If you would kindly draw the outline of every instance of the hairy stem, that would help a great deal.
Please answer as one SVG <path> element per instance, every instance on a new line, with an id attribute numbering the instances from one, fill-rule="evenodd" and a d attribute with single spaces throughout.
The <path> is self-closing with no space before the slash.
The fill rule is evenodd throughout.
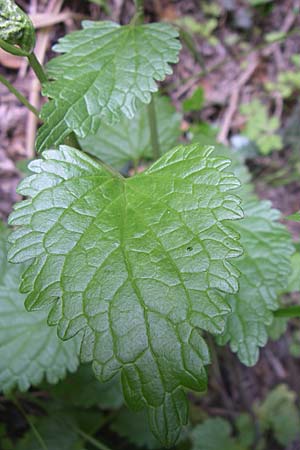
<path id="1" fill-rule="evenodd" d="M 148 111 L 148 118 L 150 130 L 150 134 L 152 150 L 154 160 L 155 160 L 159 159 L 160 155 L 160 146 L 159 142 L 157 124 L 157 120 L 155 106 L 155 101 L 153 95 L 151 101 L 147 107 Z"/>
<path id="2" fill-rule="evenodd" d="M 43 68 L 37 58 L 34 52 L 33 52 L 28 56 L 28 60 L 30 65 L 34 71 L 41 84 L 42 84 L 48 81 L 48 80 Z"/>
<path id="3" fill-rule="evenodd" d="M 296 305 L 294 306 L 292 306 L 280 308 L 274 312 L 274 316 L 277 317 L 285 317 L 287 318 L 300 317 L 300 306 Z"/>
<path id="4" fill-rule="evenodd" d="M 19 410 L 24 417 L 31 429 L 36 439 L 39 443 L 41 447 L 41 450 L 48 450 L 48 449 L 42 437 L 38 431 L 34 424 L 30 418 L 26 413 L 22 406 L 16 397 L 13 396 L 12 399 L 13 402 Z"/>
<path id="5" fill-rule="evenodd" d="M 10 92 L 28 109 L 34 114 L 38 117 L 39 117 L 39 111 L 16 89 L 4 76 L 0 74 L 0 82 L 7 87 Z"/>

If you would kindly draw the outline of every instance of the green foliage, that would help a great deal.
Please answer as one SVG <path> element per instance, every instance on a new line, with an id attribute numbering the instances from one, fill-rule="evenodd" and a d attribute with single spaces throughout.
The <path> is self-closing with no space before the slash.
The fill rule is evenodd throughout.
<path id="1" fill-rule="evenodd" d="M 282 140 L 280 136 L 275 133 L 279 127 L 279 120 L 276 116 L 269 117 L 267 109 L 260 101 L 256 99 L 247 104 L 243 104 L 240 108 L 240 112 L 246 117 L 246 124 L 243 133 L 250 139 L 255 142 L 262 154 L 266 155 L 275 150 L 280 150 L 282 147 Z"/>
<path id="2" fill-rule="evenodd" d="M 217 19 L 213 17 L 209 19 L 204 22 L 199 22 L 192 17 L 187 15 L 180 18 L 176 20 L 176 24 L 185 29 L 191 33 L 200 35 L 203 39 L 207 40 L 209 44 L 214 45 L 218 45 L 218 40 L 213 34 L 218 25 Z"/>
<path id="3" fill-rule="evenodd" d="M 47 450 L 84 450 L 83 441 L 72 427 L 73 423 L 69 416 L 59 415 L 49 417 L 41 418 L 36 421 L 35 426 Z M 41 443 L 37 440 L 36 436 L 31 429 L 19 442 L 15 448 L 15 450 L 42 450 Z"/>
<path id="4" fill-rule="evenodd" d="M 266 449 L 265 436 L 271 431 L 278 443 L 285 447 L 292 443 L 295 439 L 299 437 L 300 423 L 300 419 L 299 412 L 295 404 L 296 394 L 288 389 L 286 385 L 280 385 L 271 391 L 262 403 L 255 406 L 256 422 L 256 426 L 260 436 L 259 441 L 255 442 L 256 437 L 254 424 L 252 419 L 249 414 L 243 413 L 236 418 L 234 425 L 236 434 L 234 437 L 232 428 L 228 421 L 222 418 L 217 417 L 208 419 L 193 429 L 191 434 L 192 440 L 192 450 L 249 450 L 253 448 L 255 443 L 255 448 L 260 449 Z"/>
<path id="5" fill-rule="evenodd" d="M 276 32 L 271 32 L 266 34 L 265 37 L 265 41 L 269 43 L 271 43 L 281 41 L 285 39 L 286 37 L 286 33 L 284 32 L 278 31 L 274 31 Z"/>
<path id="6" fill-rule="evenodd" d="M 234 352 L 238 352 L 239 359 L 248 366 L 256 363 L 258 356 L 258 348 L 266 344 L 267 338 L 278 339 L 286 328 L 286 319 L 274 319 L 272 311 L 279 308 L 278 294 L 287 289 L 288 277 L 291 267 L 291 255 L 294 250 L 290 236 L 285 227 L 278 223 L 279 212 L 271 209 L 268 203 L 257 200 L 253 193 L 253 188 L 250 182 L 250 175 L 239 154 L 220 144 L 215 144 L 215 154 L 232 159 L 231 169 L 238 178 L 242 181 L 242 185 L 238 193 L 243 199 L 242 207 L 246 216 L 243 219 L 230 225 L 239 233 L 244 252 L 234 263 L 240 272 L 239 289 L 238 293 L 229 296 L 228 300 L 232 308 L 232 313 L 228 318 L 224 334 L 218 338 L 219 345 L 230 342 L 231 348 Z M 194 132 L 193 141 L 203 145 L 212 140 L 202 135 Z"/>
<path id="7" fill-rule="evenodd" d="M 238 433 L 237 440 L 239 444 L 242 448 L 251 448 L 253 445 L 255 441 L 255 431 L 253 422 L 253 418 L 247 413 L 241 413 L 236 419 L 235 423 L 235 427 Z M 257 450 L 259 450 L 258 447 L 257 445 Z"/>
<path id="8" fill-rule="evenodd" d="M 55 329 L 48 327 L 46 321 L 47 311 L 37 311 L 32 314 L 28 314 L 24 307 L 25 296 L 19 293 L 18 288 L 21 276 L 25 269 L 25 265 L 16 266 L 7 262 L 6 253 L 6 241 L 7 231 L 2 224 L 0 230 L 0 265 L 1 269 L 0 280 L 0 390 L 7 392 L 17 387 L 22 391 L 28 390 L 30 386 L 39 384 L 45 376 L 50 383 L 56 383 L 65 376 L 67 370 L 74 371 L 78 364 L 78 339 L 65 343 L 58 339 Z"/>
<path id="9" fill-rule="evenodd" d="M 219 5 L 217 1 L 213 1 L 209 0 L 210 1 L 202 1 L 201 4 L 201 8 L 203 11 L 205 15 L 215 17 L 220 17 L 222 10 L 221 6 Z"/>
<path id="10" fill-rule="evenodd" d="M 88 408 L 97 405 L 103 409 L 115 409 L 121 407 L 123 402 L 123 397 L 121 392 L 119 379 L 116 377 L 110 380 L 105 383 L 101 383 L 96 379 L 90 366 L 82 365 L 76 373 L 68 375 L 66 379 L 51 388 L 51 393 L 55 395 L 58 399 L 63 400 L 66 404 L 84 408 Z"/>
<path id="11" fill-rule="evenodd" d="M 136 115 L 131 120 L 123 116 L 118 124 L 112 125 L 102 123 L 95 135 L 90 135 L 79 141 L 82 149 L 96 156 L 105 162 L 119 169 L 129 162 L 133 162 L 136 166 L 141 159 L 153 159 L 150 132 L 148 125 L 148 113 L 147 106 L 143 105 L 138 108 Z M 180 134 L 180 127 L 181 115 L 176 112 L 168 97 L 155 97 L 155 106 L 158 129 L 159 144 L 161 149 L 169 150 L 176 144 Z"/>
<path id="12" fill-rule="evenodd" d="M 289 351 L 292 356 L 296 358 L 299 358 L 300 356 L 300 332 L 299 330 L 295 330 L 292 334 L 291 337 L 291 341 L 289 344 Z"/>
<path id="13" fill-rule="evenodd" d="M 275 0 L 247 0 L 249 4 L 250 3 L 253 6 L 257 6 L 264 5 L 270 3 L 271 3 Z"/>
<path id="14" fill-rule="evenodd" d="M 272 323 L 268 326 L 267 327 L 267 331 L 269 338 L 275 341 L 279 339 L 286 331 L 287 327 L 287 318 L 279 317 L 273 317 Z"/>
<path id="15" fill-rule="evenodd" d="M 204 422 L 193 429 L 192 434 L 192 450 L 246 450 L 246 448 L 242 447 L 235 438 L 231 436 L 232 431 L 229 423 L 225 420 L 221 418 L 217 417 L 208 419 Z"/>
<path id="16" fill-rule="evenodd" d="M 260 202 L 254 198 L 243 202 L 243 208 L 245 215 L 244 219 L 234 224 L 234 229 L 240 233 L 241 243 L 244 249 L 244 253 L 234 263 L 241 273 L 239 290 L 237 294 L 228 296 L 228 300 L 232 308 L 232 312 L 227 322 L 225 332 L 218 340 L 222 345 L 229 341 L 232 351 L 237 352 L 240 359 L 245 365 L 254 365 L 259 357 L 258 348 L 266 344 L 268 337 L 268 326 L 273 322 L 273 311 L 279 308 L 278 294 L 284 290 L 287 285 L 290 268 L 290 257 L 294 250 L 290 235 L 284 226 L 276 222 L 279 217 L 279 212 L 270 208 L 269 202 Z"/>
<path id="17" fill-rule="evenodd" d="M 190 140 L 194 141 L 199 137 L 201 143 L 201 138 L 203 138 L 207 137 L 211 138 L 209 146 L 210 145 L 214 145 L 215 147 L 218 130 L 218 129 L 205 122 L 198 122 L 197 124 L 190 126 L 189 131 L 189 136 Z"/>
<path id="18" fill-rule="evenodd" d="M 147 422 L 147 417 L 144 411 L 138 412 L 129 411 L 123 408 L 111 425 L 111 429 L 122 437 L 126 438 L 129 442 L 139 447 L 143 447 L 149 449 L 156 449 L 161 448 L 159 441 L 154 437 L 151 431 Z"/>
<path id="19" fill-rule="evenodd" d="M 300 88 L 300 71 L 299 73 L 300 66 L 299 55 L 293 55 L 292 60 L 293 64 L 296 66 L 297 70 L 295 71 L 291 70 L 287 70 L 279 73 L 276 82 L 266 82 L 265 87 L 268 92 L 278 92 L 283 99 L 290 98 L 295 92 L 299 92 Z"/>
<path id="20" fill-rule="evenodd" d="M 14 450 L 14 445 L 12 441 L 8 435 L 7 430 L 4 424 L 2 423 L 0 423 L 0 448 L 3 450 Z"/>
<path id="21" fill-rule="evenodd" d="M 296 222 L 300 222 L 300 212 L 295 212 L 297 213 L 294 213 L 290 215 L 285 217 L 286 220 L 294 221 Z"/>
<path id="22" fill-rule="evenodd" d="M 29 293 L 26 300 L 27 308 L 31 310 L 52 304 L 48 323 L 57 325 L 60 338 L 66 339 L 85 329 L 80 357 L 84 361 L 94 360 L 94 369 L 100 380 L 106 381 L 118 372 L 122 372 L 123 391 L 128 404 L 135 409 L 147 406 L 152 430 L 165 445 L 169 445 L 177 438 L 182 424 L 186 423 L 186 402 L 181 385 L 196 390 L 204 389 L 206 384 L 205 366 L 209 361 L 207 348 L 196 327 L 214 333 L 222 333 L 229 308 L 224 298 L 224 292 L 233 293 L 237 290 L 237 271 L 229 260 L 241 254 L 237 233 L 228 226 L 226 221 L 241 218 L 239 200 L 228 191 L 238 186 L 237 178 L 225 171 L 230 161 L 210 156 L 212 149 L 191 145 L 187 147 L 179 146 L 166 154 L 141 175 L 125 179 L 111 172 L 80 152 L 67 147 L 61 147 L 59 151 L 46 151 L 43 159 L 30 163 L 30 169 L 36 174 L 22 181 L 18 192 L 31 198 L 18 204 L 10 220 L 11 224 L 20 226 L 11 236 L 10 259 L 16 263 L 35 258 L 23 276 L 22 291 Z"/>
<path id="23" fill-rule="evenodd" d="M 199 87 L 193 92 L 192 96 L 184 100 L 182 106 L 183 104 L 183 112 L 199 111 L 203 105 L 204 103 L 204 92 L 203 88 Z"/>
<path id="24" fill-rule="evenodd" d="M 286 291 L 287 292 L 300 292 L 300 252 L 296 252 L 292 255 L 291 260 L 292 271 L 291 273 Z"/>
<path id="25" fill-rule="evenodd" d="M 259 418 L 261 427 L 264 430 L 272 430 L 276 439 L 281 445 L 286 446 L 290 444 L 297 437 L 299 437 L 300 425 L 300 419 L 299 412 L 295 404 L 296 394 L 290 390 L 285 384 L 279 385 L 271 391 L 263 402 L 257 408 L 257 414 Z"/>
<path id="26" fill-rule="evenodd" d="M 139 100 L 144 103 L 150 103 L 151 94 L 157 90 L 155 79 L 160 81 L 172 72 L 169 63 L 177 63 L 180 45 L 177 39 L 178 33 L 173 27 L 165 23 L 154 23 L 137 26 L 131 25 L 121 26 L 112 22 L 98 22 L 84 21 L 82 30 L 74 32 L 61 39 L 54 49 L 58 52 L 63 54 L 51 60 L 47 67 L 48 74 L 54 80 L 44 86 L 44 94 L 53 99 L 42 108 L 41 116 L 45 123 L 40 129 L 36 143 L 38 151 L 59 146 L 73 130 L 80 139 L 97 132 L 102 121 L 110 124 L 119 121 L 123 114 L 128 118 L 132 118 L 136 111 L 136 101 Z"/>
<path id="27" fill-rule="evenodd" d="M 31 53 L 35 44 L 35 31 L 32 23 L 27 14 L 26 14 L 11 0 L 0 0 L 0 47 L 3 47 L 6 51 L 10 51 L 12 53 L 23 55 L 27 55 Z"/>

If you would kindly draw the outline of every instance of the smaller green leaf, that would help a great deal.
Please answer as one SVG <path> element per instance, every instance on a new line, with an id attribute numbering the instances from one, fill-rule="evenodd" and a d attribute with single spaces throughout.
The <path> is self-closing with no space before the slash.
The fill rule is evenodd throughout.
<path id="1" fill-rule="evenodd" d="M 260 295 L 260 291 L 267 288 L 268 295 L 271 295 L 271 290 L 272 280 L 266 280 L 260 279 L 261 289 L 252 289 L 250 284 L 247 289 L 247 284 L 246 279 L 249 271 L 250 278 L 259 275 L 252 272 L 254 265 L 261 265 L 263 261 L 256 258 L 252 265 L 251 260 L 251 254 L 256 253 L 260 245 L 259 241 L 261 240 L 268 242 L 268 238 L 264 236 L 259 236 L 267 232 L 267 227 L 262 225 L 256 229 L 257 243 L 254 235 L 251 249 L 250 244 L 252 238 L 248 237 L 244 242 L 244 246 L 246 251 L 241 260 L 248 260 L 249 264 L 242 271 L 240 286 L 240 292 L 234 296 L 238 299 L 234 307 L 234 313 L 229 319 L 227 326 L 227 331 L 231 327 L 232 339 L 232 349 L 236 346 L 240 346 L 239 356 L 247 364 L 253 363 L 256 359 L 258 355 L 257 344 L 261 338 L 265 344 L 268 336 L 274 340 L 278 339 L 286 330 L 287 318 L 277 318 L 269 315 L 263 305 L 266 299 L 266 295 Z M 260 212 L 261 218 L 252 218 L 257 225 L 264 215 L 266 220 L 268 215 L 268 207 L 261 202 L 255 200 L 253 194 L 253 187 L 250 182 L 251 176 L 241 156 L 238 152 L 214 142 L 215 150 L 215 154 L 232 159 L 231 169 L 242 182 L 239 192 L 245 203 L 246 217 L 237 224 L 238 227 L 249 220 L 249 213 L 248 208 L 251 203 L 257 202 L 256 207 Z M 282 252 L 285 256 L 283 266 L 288 267 L 290 258 L 286 258 L 286 254 L 292 251 L 288 234 L 283 232 L 282 239 L 285 234 L 287 241 Z M 212 142 L 212 140 L 195 131 L 192 141 L 203 143 Z M 284 230 L 281 225 L 270 224 L 270 230 L 271 234 L 277 234 L 276 241 L 278 241 L 280 236 L 280 229 Z M 279 280 L 277 276 L 273 276 L 274 288 L 277 283 L 277 291 L 280 292 Z M 245 234 L 245 230 L 239 230 L 243 242 Z M 226 337 L 226 332 L 225 335 L 218 339 L 220 343 L 225 341 Z M 286 277 L 280 277 L 281 282 L 286 282 Z M 280 247 L 277 256 L 279 261 L 281 252 Z M 259 305 L 251 310 L 251 304 L 255 304 Z M 256 313 L 260 310 L 264 310 L 264 313 Z M 246 347 L 250 353 L 246 356 Z M 266 253 L 272 249 L 265 249 Z M 273 239 L 274 238 L 270 238 L 270 245 Z M 240 269 L 240 263 L 236 266 Z"/>
<path id="2" fill-rule="evenodd" d="M 154 23 L 135 26 L 131 24 L 122 26 L 116 23 L 108 21 L 99 22 L 83 21 L 83 29 L 69 34 L 61 39 L 53 49 L 63 54 L 53 59 L 47 65 L 48 74 L 54 80 L 44 86 L 44 93 L 52 100 L 44 105 L 41 112 L 41 116 L 44 122 L 38 133 L 37 142 L 38 151 L 56 147 L 73 131 L 79 139 L 96 133 L 102 121 L 109 124 L 117 123 L 123 115 L 130 119 L 136 114 L 137 100 L 146 104 L 150 102 L 152 93 L 158 90 L 156 81 L 160 81 L 173 72 L 169 64 L 177 62 L 180 48 L 177 30 L 167 23 Z"/>
<path id="3" fill-rule="evenodd" d="M 256 407 L 262 429 L 267 430 L 271 429 L 274 433 L 275 438 L 281 445 L 286 446 L 290 444 L 295 439 L 300 437 L 300 420 L 299 411 L 296 406 L 295 402 L 296 398 L 296 393 L 292 391 L 284 384 L 281 384 L 271 391 L 263 402 L 263 403 Z"/>
<path id="4" fill-rule="evenodd" d="M 6 50 L 14 54 L 29 55 L 32 51 L 35 45 L 35 31 L 32 23 L 28 15 L 11 0 L 0 0 L 0 47 L 2 47 Z"/>
<path id="5" fill-rule="evenodd" d="M 183 101 L 183 111 L 186 112 L 195 111 L 199 111 L 203 105 L 204 101 L 204 91 L 202 87 L 198 87 L 193 93 L 191 97 L 188 98 Z"/>
<path id="6" fill-rule="evenodd" d="M 217 339 L 222 345 L 229 341 L 232 351 L 237 352 L 240 360 L 245 364 L 251 366 L 257 362 L 259 354 L 259 347 L 264 346 L 268 338 L 268 326 L 273 322 L 273 311 L 279 308 L 278 295 L 286 288 L 291 267 L 290 259 L 294 249 L 290 235 L 286 228 L 276 220 L 281 216 L 279 212 L 270 208 L 270 203 L 253 199 L 244 201 L 243 206 L 245 217 L 231 226 L 240 234 L 244 253 L 235 263 L 241 273 L 239 293 L 227 296 L 232 308 L 232 314 L 229 316 L 224 334 Z"/>
<path id="7" fill-rule="evenodd" d="M 129 162 L 137 163 L 141 159 L 149 159 L 153 158 L 148 117 L 147 105 L 140 104 L 136 114 L 134 118 L 130 119 L 124 116 L 116 125 L 109 125 L 102 122 L 96 134 L 79 140 L 82 149 L 96 156 L 105 162 L 119 169 Z M 181 133 L 180 128 L 181 116 L 172 105 L 168 97 L 155 96 L 155 106 L 157 121 L 158 135 L 160 147 L 163 151 L 167 151 L 175 145 Z"/>

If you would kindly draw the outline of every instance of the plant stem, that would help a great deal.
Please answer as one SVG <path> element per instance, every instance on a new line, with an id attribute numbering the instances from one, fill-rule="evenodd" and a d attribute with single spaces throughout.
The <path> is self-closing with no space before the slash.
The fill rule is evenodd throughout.
<path id="1" fill-rule="evenodd" d="M 19 48 L 0 39 L 0 47 L 7 52 L 13 55 L 18 56 L 24 57 L 28 57 L 28 53 Z"/>
<path id="2" fill-rule="evenodd" d="M 160 155 L 160 147 L 159 142 L 157 125 L 157 121 L 154 96 L 152 94 L 152 98 L 151 101 L 148 105 L 147 110 L 148 108 L 148 116 L 150 131 L 151 144 L 152 148 L 153 156 L 154 160 L 155 160 L 159 159 Z"/>
<path id="3" fill-rule="evenodd" d="M 292 306 L 281 308 L 275 311 L 274 314 L 275 317 L 285 317 L 287 318 L 300 317 L 300 306 L 296 305 L 294 306 Z"/>
<path id="4" fill-rule="evenodd" d="M 76 432 L 88 442 L 96 448 L 100 450 L 112 450 L 104 444 L 99 441 L 95 439 L 91 436 L 75 426 L 73 427 Z"/>
<path id="5" fill-rule="evenodd" d="M 134 0 L 135 9 L 135 13 L 133 17 L 130 22 L 130 25 L 133 25 L 142 24 L 144 20 L 144 1 L 142 0 Z"/>
<path id="6" fill-rule="evenodd" d="M 6 78 L 0 74 L 0 82 L 7 87 L 10 92 L 26 107 L 34 114 L 38 117 L 39 117 L 39 111 L 22 95 Z"/>
<path id="7" fill-rule="evenodd" d="M 33 52 L 28 56 L 28 60 L 30 65 L 34 71 L 41 84 L 42 84 L 48 81 L 48 80 L 43 68 L 39 62 L 34 52 Z"/>
<path id="8" fill-rule="evenodd" d="M 22 414 L 29 425 L 32 431 L 40 445 L 42 450 L 48 450 L 48 449 L 42 437 L 38 431 L 34 424 L 30 418 L 26 413 L 22 406 L 16 397 L 13 396 L 12 399 L 13 402 Z"/>

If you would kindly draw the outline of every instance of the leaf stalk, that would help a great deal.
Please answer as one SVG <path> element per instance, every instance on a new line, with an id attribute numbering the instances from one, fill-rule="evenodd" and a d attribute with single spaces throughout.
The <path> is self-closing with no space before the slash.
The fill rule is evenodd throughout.
<path id="1" fill-rule="evenodd" d="M 29 55 L 28 56 L 28 60 L 30 65 L 35 73 L 41 84 L 43 84 L 47 82 L 48 80 L 43 68 L 37 58 L 34 52 L 33 52 Z"/>
<path id="2" fill-rule="evenodd" d="M 285 317 L 287 318 L 300 317 L 300 305 L 296 305 L 292 306 L 280 308 L 274 312 L 274 316 L 277 317 Z"/>
<path id="3" fill-rule="evenodd" d="M 0 82 L 7 87 L 10 92 L 28 109 L 35 115 L 39 118 L 39 111 L 27 100 L 25 96 L 24 96 L 7 80 L 4 76 L 0 74 Z"/>
<path id="4" fill-rule="evenodd" d="M 160 147 L 158 134 L 157 121 L 155 106 L 155 100 L 153 94 L 152 97 L 150 104 L 149 102 L 147 109 L 148 111 L 148 117 L 150 132 L 151 143 L 153 156 L 154 160 L 160 159 L 159 158 L 161 153 L 160 151 Z"/>

